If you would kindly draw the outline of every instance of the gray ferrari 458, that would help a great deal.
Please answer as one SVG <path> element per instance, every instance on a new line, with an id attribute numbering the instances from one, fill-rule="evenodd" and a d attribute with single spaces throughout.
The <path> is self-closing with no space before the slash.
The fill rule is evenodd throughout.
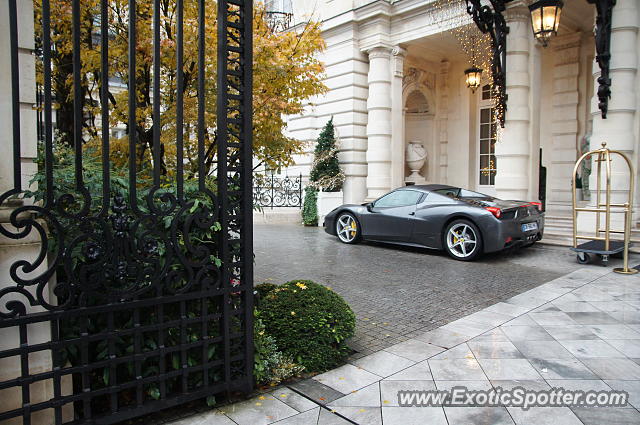
<path id="1" fill-rule="evenodd" d="M 326 216 L 323 224 L 327 233 L 337 236 L 341 242 L 351 244 L 365 240 L 431 248 L 443 249 L 455 260 L 471 261 L 483 253 L 493 252 L 516 246 L 531 245 L 543 237 L 544 217 L 539 202 L 511 201 L 501 200 L 483 194 L 452 186 L 431 184 L 402 187 L 386 194 L 373 202 L 360 205 L 346 204 L 335 209 Z"/>

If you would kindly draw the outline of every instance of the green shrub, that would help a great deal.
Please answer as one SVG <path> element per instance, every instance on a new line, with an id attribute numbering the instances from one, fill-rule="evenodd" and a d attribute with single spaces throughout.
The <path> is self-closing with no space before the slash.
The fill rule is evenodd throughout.
<path id="1" fill-rule="evenodd" d="M 254 289 L 257 293 L 258 297 L 263 297 L 278 287 L 275 283 L 264 282 L 262 283 L 254 286 Z"/>
<path id="2" fill-rule="evenodd" d="M 272 283 L 265 282 L 254 286 L 255 302 L 256 306 L 259 307 L 262 300 L 269 293 L 279 286 Z"/>
<path id="3" fill-rule="evenodd" d="M 281 285 L 266 295 L 261 304 L 260 313 L 265 325 L 267 333 L 275 338 L 278 348 L 288 355 L 293 356 L 293 360 L 304 367 L 307 372 L 320 372 L 339 365 L 350 352 L 345 341 L 355 333 L 355 315 L 346 302 L 337 294 L 328 288 L 308 280 L 296 280 Z"/>
<path id="4" fill-rule="evenodd" d="M 268 384 L 275 386 L 284 380 L 297 375 L 301 373 L 305 368 L 294 363 L 291 356 L 288 356 L 279 351 L 274 338 L 267 333 L 263 322 L 257 310 L 254 319 L 254 379 L 258 385 L 264 385 Z"/>
<path id="5" fill-rule="evenodd" d="M 302 216 L 303 224 L 309 226 L 315 226 L 318 224 L 317 195 L 318 191 L 314 187 L 308 186 L 305 190 L 305 195 L 303 207 L 302 212 Z"/>

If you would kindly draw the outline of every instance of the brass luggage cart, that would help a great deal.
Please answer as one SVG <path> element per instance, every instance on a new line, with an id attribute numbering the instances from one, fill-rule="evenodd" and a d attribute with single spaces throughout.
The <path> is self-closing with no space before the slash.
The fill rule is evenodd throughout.
<path id="1" fill-rule="evenodd" d="M 577 261 L 582 264 L 590 262 L 591 254 L 600 255 L 603 265 L 607 264 L 610 255 L 623 254 L 624 264 L 623 268 L 614 268 L 616 273 L 631 274 L 638 273 L 637 269 L 629 268 L 628 257 L 632 219 L 635 175 L 632 163 L 622 152 L 607 148 L 606 143 L 602 143 L 602 147 L 588 152 L 581 156 L 576 163 L 573 172 L 572 192 L 573 200 L 573 245 L 571 249 L 577 253 Z M 578 169 L 583 161 L 592 156 L 595 158 L 597 165 L 596 202 L 594 207 L 577 207 L 576 178 Z M 629 188 L 627 202 L 621 203 L 611 203 L 611 161 L 616 155 L 625 160 L 629 170 Z M 577 228 L 577 215 L 579 211 L 586 212 L 592 212 L 596 214 L 595 235 L 579 235 Z M 611 230 L 611 217 L 613 213 L 624 214 L 624 230 Z M 611 235 L 623 235 L 622 239 L 616 238 L 612 240 Z M 603 188 L 602 179 L 603 167 L 605 174 L 605 183 Z M 601 228 L 601 217 L 604 213 L 604 228 Z M 585 242 L 578 244 L 578 240 L 588 240 Z"/>

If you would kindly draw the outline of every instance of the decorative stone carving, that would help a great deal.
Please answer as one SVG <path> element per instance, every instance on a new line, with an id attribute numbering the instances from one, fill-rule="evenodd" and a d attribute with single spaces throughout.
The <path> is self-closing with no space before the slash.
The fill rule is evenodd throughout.
<path id="1" fill-rule="evenodd" d="M 403 71 L 404 65 L 404 60 L 407 54 L 407 50 L 399 46 L 395 46 L 392 50 L 393 62 L 392 68 L 395 77 L 402 78 L 404 77 Z"/>
<path id="2" fill-rule="evenodd" d="M 424 71 L 418 69 L 411 66 L 404 75 L 403 80 L 403 91 L 405 91 L 408 86 L 412 84 L 419 85 Z"/>
<path id="3" fill-rule="evenodd" d="M 392 54 L 395 56 L 406 56 L 407 52 L 408 51 L 400 46 L 394 46 L 392 49 Z"/>
<path id="4" fill-rule="evenodd" d="M 426 72 L 423 80 L 423 84 L 429 89 L 431 90 L 435 90 L 436 86 L 436 74 L 431 72 Z"/>
<path id="5" fill-rule="evenodd" d="M 406 179 L 406 181 L 417 183 L 425 181 L 424 177 L 418 173 L 422 167 L 423 167 L 427 159 L 427 152 L 421 141 L 411 141 L 407 144 L 406 151 L 406 161 L 411 173 Z"/>
<path id="6" fill-rule="evenodd" d="M 367 52 L 369 59 L 382 58 L 389 58 L 391 55 L 391 49 L 387 47 L 381 46 L 377 46 L 367 51 Z"/>

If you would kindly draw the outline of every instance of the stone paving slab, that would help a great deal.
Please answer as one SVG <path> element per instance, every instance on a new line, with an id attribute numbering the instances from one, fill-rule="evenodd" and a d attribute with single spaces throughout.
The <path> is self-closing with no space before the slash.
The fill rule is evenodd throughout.
<path id="1" fill-rule="evenodd" d="M 576 271 L 547 283 L 549 291 L 532 290 L 436 329 L 422 333 L 413 338 L 320 375 L 231 406 L 227 406 L 173 425 L 213 424 L 218 425 L 296 424 L 315 425 L 325 424 L 400 425 L 420 424 L 464 425 L 597 425 L 640 424 L 640 306 L 628 301 L 640 298 L 640 276 L 620 276 L 603 268 Z M 399 407 L 397 393 L 401 390 L 447 390 L 461 386 L 473 390 L 510 389 L 518 387 L 537 391 L 559 386 L 568 390 L 623 390 L 629 393 L 629 403 L 621 408 L 537 407 L 532 408 L 459 406 Z"/>

